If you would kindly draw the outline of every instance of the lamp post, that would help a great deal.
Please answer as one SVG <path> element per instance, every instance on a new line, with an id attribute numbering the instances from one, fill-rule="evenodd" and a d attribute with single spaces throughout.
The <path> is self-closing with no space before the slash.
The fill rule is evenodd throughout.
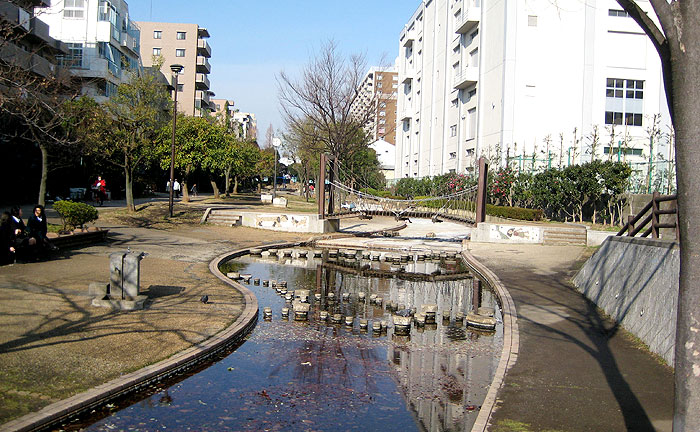
<path id="1" fill-rule="evenodd" d="M 278 150 L 281 144 L 281 140 L 278 138 L 274 137 L 272 140 L 272 144 L 275 150 L 274 167 L 273 191 L 273 201 L 276 197 L 277 173 L 277 164 Z"/>
<path id="2" fill-rule="evenodd" d="M 173 64 L 169 66 L 173 74 L 174 97 L 173 118 L 172 136 L 171 145 L 171 153 L 169 189 L 169 214 L 172 219 L 173 216 L 173 208 L 174 186 L 174 169 L 175 147 L 176 128 L 177 108 L 178 80 L 178 74 L 183 70 L 184 66 L 177 64 Z"/>

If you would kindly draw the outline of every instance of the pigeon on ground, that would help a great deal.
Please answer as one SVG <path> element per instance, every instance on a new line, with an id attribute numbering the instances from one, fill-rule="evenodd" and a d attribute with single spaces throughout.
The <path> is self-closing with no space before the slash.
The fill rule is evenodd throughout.
<path id="1" fill-rule="evenodd" d="M 209 295 L 204 295 L 200 298 L 200 302 L 205 303 L 203 304 L 207 304 L 209 299 L 208 296 Z"/>

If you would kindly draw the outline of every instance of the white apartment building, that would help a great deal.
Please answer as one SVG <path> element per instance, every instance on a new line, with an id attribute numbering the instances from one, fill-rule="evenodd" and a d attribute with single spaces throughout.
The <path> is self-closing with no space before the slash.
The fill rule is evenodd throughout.
<path id="1" fill-rule="evenodd" d="M 396 166 L 397 178 L 430 176 L 449 172 L 470 173 L 480 155 L 501 163 L 532 157 L 555 166 L 591 161 L 593 147 L 597 159 L 639 160 L 649 155 L 649 127 L 655 114 L 659 115 L 661 132 L 669 131 L 670 122 L 657 53 L 642 31 L 614 0 L 423 0 L 400 35 L 397 147 Z M 593 132 L 598 129 L 598 145 L 591 145 Z M 648 2 L 641 0 L 642 7 L 651 10 Z M 653 153 L 660 147 L 655 143 Z"/>
<path id="2" fill-rule="evenodd" d="M 53 0 L 50 7 L 38 17 L 49 25 L 50 36 L 65 43 L 69 49 L 70 55 L 59 58 L 59 63 L 71 69 L 72 73 L 82 81 L 83 93 L 92 96 L 98 101 L 103 101 L 115 94 L 120 83 L 128 82 L 132 72 L 137 72 L 141 66 L 140 61 L 140 31 L 137 25 L 130 19 L 128 5 L 124 0 Z"/>
<path id="3" fill-rule="evenodd" d="M 232 117 L 234 122 L 235 122 L 239 125 L 240 135 L 238 136 L 240 139 L 255 140 L 257 139 L 257 124 L 255 114 L 251 113 L 244 112 L 234 111 Z"/>
<path id="4" fill-rule="evenodd" d="M 358 90 L 358 96 L 353 103 L 351 113 L 355 118 L 364 119 L 370 114 L 369 122 L 363 126 L 371 141 L 383 140 L 392 144 L 396 144 L 396 126 L 398 82 L 398 75 L 395 67 L 372 67 L 365 76 Z"/>

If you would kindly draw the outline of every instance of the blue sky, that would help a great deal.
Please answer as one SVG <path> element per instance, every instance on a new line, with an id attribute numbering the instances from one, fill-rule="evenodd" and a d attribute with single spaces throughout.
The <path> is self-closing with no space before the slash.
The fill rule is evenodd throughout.
<path id="1" fill-rule="evenodd" d="M 337 42 L 342 52 L 347 55 L 361 53 L 366 55 L 368 66 L 376 65 L 384 56 L 385 62 L 392 63 L 398 54 L 399 34 L 420 3 L 420 0 L 269 0 L 265 1 L 221 0 L 128 0 L 131 19 L 143 21 L 195 23 L 208 29 L 211 36 L 209 40 L 212 49 L 210 82 L 217 98 L 234 99 L 236 109 L 256 114 L 260 140 L 271 123 L 276 129 L 284 126 L 280 117 L 275 76 L 282 70 L 294 75 L 323 43 L 331 39 Z"/>

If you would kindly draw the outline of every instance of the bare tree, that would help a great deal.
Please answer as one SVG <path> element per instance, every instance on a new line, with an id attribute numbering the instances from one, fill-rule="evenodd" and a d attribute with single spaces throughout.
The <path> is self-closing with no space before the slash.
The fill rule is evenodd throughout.
<path id="1" fill-rule="evenodd" d="M 364 56 L 354 54 L 347 59 L 342 57 L 336 44 L 331 41 L 323 45 L 318 55 L 305 66 L 299 79 L 292 78 L 284 71 L 279 74 L 277 79 L 282 112 L 289 130 L 294 130 L 322 143 L 324 151 L 341 160 L 348 160 L 353 153 L 368 143 L 358 143 L 356 138 L 365 126 L 371 123 L 375 115 L 378 99 L 389 96 L 377 91 L 367 100 L 358 100 L 361 94 L 360 89 L 367 68 Z M 309 134 L 317 135 L 312 138 Z"/>
<path id="2" fill-rule="evenodd" d="M 275 135 L 274 129 L 271 123 L 267 128 L 265 136 L 265 141 L 263 147 L 264 148 L 272 148 L 273 144 L 273 139 Z"/>
<path id="3" fill-rule="evenodd" d="M 637 0 L 616 0 L 639 25 L 648 36 L 660 56 L 668 105 L 675 131 L 676 141 L 678 199 L 680 226 L 680 270 L 677 326 L 675 352 L 675 394 L 674 431 L 700 431 L 700 225 L 694 222 L 700 219 L 700 169 L 700 123 L 697 118 L 700 106 L 700 0 L 649 0 L 660 27 L 644 11 Z"/>
<path id="4" fill-rule="evenodd" d="M 591 163 L 595 160 L 597 156 L 598 147 L 600 143 L 600 134 L 599 130 L 598 125 L 593 125 L 592 130 L 590 134 L 587 138 L 589 142 L 588 147 L 587 153 L 588 151 L 591 155 Z"/>

